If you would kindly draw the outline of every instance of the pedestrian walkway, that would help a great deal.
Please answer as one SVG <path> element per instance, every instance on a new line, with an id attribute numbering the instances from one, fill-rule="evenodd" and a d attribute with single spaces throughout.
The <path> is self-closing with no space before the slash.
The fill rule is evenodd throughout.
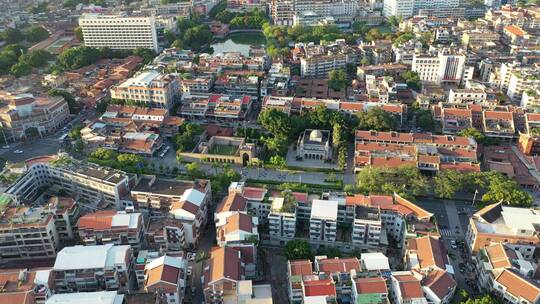
<path id="1" fill-rule="evenodd" d="M 452 237 L 453 235 L 452 231 L 449 229 L 440 229 L 440 232 L 441 236 L 446 237 Z"/>

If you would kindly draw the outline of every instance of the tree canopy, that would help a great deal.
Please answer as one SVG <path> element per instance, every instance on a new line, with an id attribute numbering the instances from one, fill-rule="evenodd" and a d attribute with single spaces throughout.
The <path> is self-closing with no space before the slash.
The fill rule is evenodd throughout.
<path id="1" fill-rule="evenodd" d="M 300 239 L 292 240 L 287 242 L 283 250 L 286 257 L 289 260 L 312 259 L 313 255 L 311 247 L 308 241 Z"/>
<path id="2" fill-rule="evenodd" d="M 362 111 L 357 114 L 358 118 L 358 128 L 362 130 L 367 130 L 388 131 L 395 130 L 397 126 L 396 119 L 393 115 L 379 108 L 374 107 L 369 109 L 368 111 Z"/>
<path id="3" fill-rule="evenodd" d="M 357 190 L 367 195 L 370 194 L 383 194 L 390 195 L 394 193 L 394 192 L 406 197 L 412 197 L 426 194 L 429 188 L 428 180 L 420 173 L 419 169 L 414 166 L 409 166 L 406 165 L 395 168 L 368 167 L 363 169 L 357 174 Z"/>
<path id="4" fill-rule="evenodd" d="M 347 86 L 347 76 L 346 72 L 342 69 L 337 69 L 339 70 L 332 70 L 328 75 L 328 86 L 335 91 L 339 91 Z"/>

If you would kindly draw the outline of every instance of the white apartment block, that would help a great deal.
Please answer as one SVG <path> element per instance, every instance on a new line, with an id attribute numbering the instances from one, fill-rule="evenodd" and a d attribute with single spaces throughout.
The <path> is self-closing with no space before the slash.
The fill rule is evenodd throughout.
<path id="1" fill-rule="evenodd" d="M 469 103 L 471 102 L 476 103 L 481 103 L 487 100 L 487 95 L 485 91 L 481 89 L 472 88 L 470 89 L 451 89 L 449 95 L 449 103 Z"/>
<path id="2" fill-rule="evenodd" d="M 129 289 L 129 280 L 134 267 L 134 262 L 132 250 L 129 245 L 115 246 L 111 244 L 106 245 L 86 246 L 80 246 L 66 247 L 59 251 L 52 270 L 52 276 L 54 281 L 55 291 L 60 293 L 67 292 L 90 292 L 102 290 L 120 290 Z"/>
<path id="3" fill-rule="evenodd" d="M 115 99 L 127 100 L 131 100 L 144 103 L 153 108 L 159 108 L 170 109 L 174 105 L 175 97 L 180 91 L 180 86 L 178 78 L 174 75 L 170 74 L 163 74 L 154 70 L 150 70 L 138 74 L 118 85 L 111 88 L 111 97 Z"/>
<path id="4" fill-rule="evenodd" d="M 382 222 L 380 213 L 380 209 L 361 206 L 355 206 L 355 216 L 353 224 L 352 238 L 352 242 L 357 245 L 370 246 L 378 246 L 380 243 L 382 226 Z"/>
<path id="5" fill-rule="evenodd" d="M 272 200 L 272 205 L 271 210 L 268 216 L 269 230 L 270 236 L 279 239 L 281 239 L 284 244 L 286 240 L 294 238 L 296 230 L 296 208 L 292 211 L 283 209 L 284 201 L 284 197 L 274 197 Z"/>
<path id="6" fill-rule="evenodd" d="M 318 200 L 313 200 L 312 205 L 310 221 L 310 239 L 313 241 L 317 241 L 334 242 L 336 239 L 337 222 L 338 212 L 338 201 Z"/>
<path id="7" fill-rule="evenodd" d="M 452 53 L 449 49 L 438 50 L 438 53 L 424 54 L 415 54 L 413 58 L 412 71 L 417 72 L 422 81 L 433 82 L 439 84 L 460 84 L 464 76 L 466 56 L 459 53 Z"/>
<path id="8" fill-rule="evenodd" d="M 383 7 L 383 14 L 385 17 L 396 16 L 400 16 L 404 18 L 404 19 L 412 17 L 413 15 L 415 4 L 415 0 L 384 0 Z"/>
<path id="9" fill-rule="evenodd" d="M 536 88 L 538 89 L 532 89 L 524 91 L 520 106 L 522 107 L 529 108 L 538 108 L 540 105 L 540 88 Z"/>
<path id="10" fill-rule="evenodd" d="M 113 49 L 133 49 L 140 48 L 151 49 L 157 52 L 159 51 L 157 30 L 156 27 L 156 21 L 153 16 L 147 17 L 139 17 L 122 15 L 83 14 L 79 19 L 79 25 L 82 29 L 84 42 L 86 46 L 100 48 L 107 47 Z"/>
<path id="11" fill-rule="evenodd" d="M 512 73 L 509 81 L 507 94 L 510 99 L 515 102 L 520 102 L 522 99 L 525 91 L 534 90 L 540 87 L 540 73 L 533 71 L 523 71 L 519 72 Z"/>
<path id="12" fill-rule="evenodd" d="M 451 7 L 459 7 L 459 0 L 384 0 L 383 9 L 383 14 L 385 17 L 396 16 L 400 16 L 406 19 L 418 14 L 421 9 L 447 9 Z"/>
<path id="13" fill-rule="evenodd" d="M 39 190 L 43 187 L 50 187 L 53 189 L 62 189 L 68 193 L 71 197 L 75 197 L 78 202 L 91 205 L 94 209 L 99 205 L 116 207 L 114 208 L 121 209 L 132 204 L 122 198 L 129 194 L 130 183 L 134 180 L 135 176 L 116 169 L 107 168 L 97 165 L 76 160 L 64 155 L 60 155 L 52 157 L 44 157 L 35 159 L 29 167 L 26 173 L 7 189 L 5 193 L 13 197 L 16 202 L 34 201 L 41 194 Z"/>

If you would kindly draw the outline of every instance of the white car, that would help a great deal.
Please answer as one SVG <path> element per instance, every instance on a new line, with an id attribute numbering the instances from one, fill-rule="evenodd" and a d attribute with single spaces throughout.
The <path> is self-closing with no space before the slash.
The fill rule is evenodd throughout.
<path id="1" fill-rule="evenodd" d="M 189 277 L 192 273 L 192 266 L 188 266 L 187 270 L 187 274 Z"/>
<path id="2" fill-rule="evenodd" d="M 22 154 L 23 152 L 23 150 L 16 150 L 14 151 L 13 152 L 13 153 L 18 154 Z"/>
<path id="3" fill-rule="evenodd" d="M 195 253 L 188 253 L 187 256 L 189 261 L 195 261 L 196 255 Z"/>

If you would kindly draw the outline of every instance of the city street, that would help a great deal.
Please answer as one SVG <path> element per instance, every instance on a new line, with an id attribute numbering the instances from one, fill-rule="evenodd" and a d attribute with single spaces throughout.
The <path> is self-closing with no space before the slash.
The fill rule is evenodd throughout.
<path id="1" fill-rule="evenodd" d="M 419 199 L 418 205 L 430 212 L 434 213 L 437 219 L 442 239 L 448 252 L 449 258 L 454 271 L 454 276 L 458 284 L 459 288 L 464 289 L 473 294 L 474 292 L 471 287 L 466 281 L 473 279 L 474 275 L 470 258 L 466 249 L 459 244 L 464 241 L 467 230 L 469 216 L 474 213 L 476 209 L 470 203 L 461 201 L 426 199 Z M 462 272 L 463 267 L 466 271 Z"/>

